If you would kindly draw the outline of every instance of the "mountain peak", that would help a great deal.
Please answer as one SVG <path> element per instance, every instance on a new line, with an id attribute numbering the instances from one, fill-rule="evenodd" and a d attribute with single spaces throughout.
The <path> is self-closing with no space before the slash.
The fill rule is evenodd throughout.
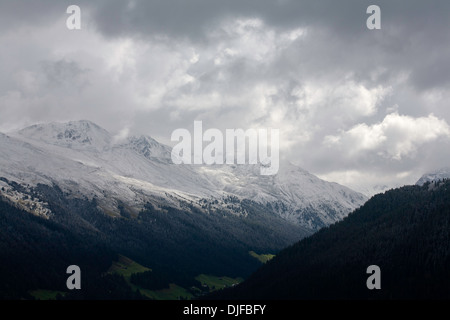
<path id="1" fill-rule="evenodd" d="M 171 158 L 170 157 L 171 152 L 169 147 L 162 144 L 157 141 L 149 136 L 142 135 L 137 137 L 136 136 L 132 136 L 128 138 L 128 143 L 131 147 L 133 149 L 147 158 L 153 158 L 166 159 L 168 162 Z"/>
<path id="2" fill-rule="evenodd" d="M 63 123 L 54 122 L 46 124 L 39 124 L 28 127 L 16 132 L 17 135 L 28 139 L 69 148 L 91 148 L 101 150 L 110 145 L 112 138 L 109 132 L 92 122 L 87 120 L 82 120 Z"/>
<path id="3" fill-rule="evenodd" d="M 430 182 L 438 180 L 446 179 L 450 178 L 450 167 L 445 167 L 440 169 L 426 173 L 416 182 L 416 185 L 423 186 L 426 182 Z"/>

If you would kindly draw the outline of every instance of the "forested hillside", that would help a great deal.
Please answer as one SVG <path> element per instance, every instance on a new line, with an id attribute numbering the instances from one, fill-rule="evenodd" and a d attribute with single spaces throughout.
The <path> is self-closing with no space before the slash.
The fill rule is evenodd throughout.
<path id="1" fill-rule="evenodd" d="M 215 295 L 214 298 L 245 299 L 410 299 L 450 298 L 450 180 L 427 183 L 423 186 L 407 186 L 377 195 L 342 221 L 321 230 L 315 234 L 284 250 L 255 273 L 246 281 L 234 288 Z M 369 276 L 366 272 L 369 265 L 378 265 L 381 270 L 381 289 L 368 290 L 366 283 Z"/>
<path id="2" fill-rule="evenodd" d="M 245 200 L 240 204 L 248 213 L 246 217 L 218 211 L 185 210 L 168 207 L 156 208 L 149 203 L 134 217 L 122 206 L 120 217 L 111 217 L 99 209 L 95 199 L 70 197 L 57 186 L 40 185 L 23 197 L 44 199 L 52 213 L 45 219 L 19 209 L 4 199 L 0 201 L 0 298 L 31 298 L 28 293 L 38 289 L 66 291 L 66 268 L 70 265 L 79 265 L 82 271 L 82 290 L 65 296 L 85 299 L 132 298 L 139 297 L 139 293 L 133 292 L 120 276 L 107 274 L 109 268 L 119 255 L 124 255 L 153 270 L 156 275 L 165 274 L 159 279 L 158 288 L 168 287 L 171 282 L 188 288 L 196 282 L 195 277 L 202 274 L 237 277 L 246 277 L 262 264 L 248 253 L 252 250 L 261 253 L 275 253 L 287 245 L 302 238 L 306 231 L 267 211 L 264 206 Z M 20 185 L 9 182 L 15 189 L 26 192 Z"/>

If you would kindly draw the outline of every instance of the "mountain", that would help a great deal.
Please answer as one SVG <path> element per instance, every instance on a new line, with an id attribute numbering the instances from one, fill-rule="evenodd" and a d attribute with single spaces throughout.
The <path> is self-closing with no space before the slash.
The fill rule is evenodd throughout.
<path id="1" fill-rule="evenodd" d="M 442 168 L 438 170 L 427 173 L 422 176 L 416 183 L 416 185 L 422 186 L 423 185 L 427 182 L 429 182 L 441 180 L 450 178 L 450 168 L 448 167 L 446 168 Z"/>
<path id="2" fill-rule="evenodd" d="M 311 234 L 316 230 L 342 218 L 365 201 L 363 196 L 338 184 L 326 182 L 291 164 L 283 163 L 277 176 L 260 176 L 258 166 L 231 165 L 213 166 L 174 165 L 171 160 L 171 149 L 148 136 L 131 136 L 124 139 L 118 139 L 94 123 L 87 121 L 76 121 L 65 123 L 38 124 L 9 134 L 0 134 L 0 249 L 0 299 L 33 299 L 32 292 L 51 291 L 66 299 L 155 298 L 160 293 L 153 291 L 165 288 L 175 298 L 200 297 L 209 290 L 197 280 L 226 276 L 236 279 L 245 278 L 261 265 L 254 254 L 276 254 L 283 248 Z M 81 268 L 83 276 L 83 290 L 69 293 L 65 285 L 66 269 L 69 264 L 76 264 Z M 123 259 L 137 263 L 151 270 L 131 278 L 109 271 L 117 269 Z"/>
<path id="3" fill-rule="evenodd" d="M 369 198 L 377 194 L 382 193 L 383 193 L 388 190 L 396 187 L 400 187 L 403 185 L 399 183 L 398 184 L 393 186 L 389 186 L 384 184 L 366 184 L 362 181 L 359 181 L 348 186 L 352 189 L 361 193 Z"/>
<path id="4" fill-rule="evenodd" d="M 47 144 L 73 149 L 84 150 L 99 151 L 106 150 L 111 143 L 112 139 L 109 133 L 97 125 L 89 121 L 73 121 L 66 123 L 51 123 L 43 125 L 34 125 L 23 129 L 17 132 L 17 135 L 22 137 L 27 138 Z"/>
<path id="5" fill-rule="evenodd" d="M 244 282 L 234 288 L 217 294 L 212 298 L 235 299 L 432 299 L 450 299 L 450 275 L 450 179 L 439 182 L 428 182 L 421 186 L 407 186 L 374 196 L 366 204 L 349 215 L 342 221 L 321 230 L 282 251 Z M 377 265 L 381 271 L 380 281 L 381 289 L 368 290 L 366 283 L 370 275 L 366 271 L 370 265 Z"/>
<path id="6" fill-rule="evenodd" d="M 229 197 L 254 201 L 264 205 L 285 219 L 309 230 L 314 231 L 340 220 L 368 199 L 364 196 L 343 186 L 325 181 L 288 162 L 281 163 L 279 173 L 273 176 L 260 176 L 258 165 L 222 165 L 206 166 L 174 165 L 171 160 L 171 149 L 148 136 L 129 137 L 122 141 L 116 141 L 112 135 L 94 123 L 87 121 L 76 121 L 65 123 L 55 123 L 35 125 L 10 134 L 0 136 L 0 146 L 3 152 L 0 156 L 0 176 L 19 183 L 35 186 L 39 183 L 50 185 L 56 184 L 68 194 L 88 196 L 91 200 L 94 196 L 104 210 L 114 215 L 120 215 L 119 203 L 125 203 L 134 214 L 142 209 L 148 201 L 156 205 L 168 205 L 178 208 L 185 202 L 191 203 L 198 208 L 218 209 L 238 213 L 242 211 L 238 206 L 231 206 L 222 201 Z"/>

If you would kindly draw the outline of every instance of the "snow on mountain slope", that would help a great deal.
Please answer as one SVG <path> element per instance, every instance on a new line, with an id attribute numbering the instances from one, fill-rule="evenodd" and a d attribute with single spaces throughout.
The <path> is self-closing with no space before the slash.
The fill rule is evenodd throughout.
<path id="1" fill-rule="evenodd" d="M 402 184 L 394 184 L 389 186 L 384 184 L 366 184 L 363 182 L 358 182 L 347 185 L 351 188 L 351 189 L 359 192 L 370 198 L 371 197 L 377 194 L 382 193 L 383 193 L 388 190 L 393 188 L 397 188 L 402 186 Z"/>
<path id="2" fill-rule="evenodd" d="M 438 170 L 428 173 L 424 174 L 416 183 L 416 185 L 422 186 L 423 185 L 427 182 L 428 182 L 445 179 L 449 179 L 450 177 L 450 167 L 445 167 L 447 168 L 442 168 Z"/>
<path id="3" fill-rule="evenodd" d="M 27 138 L 58 146 L 75 149 L 84 149 L 94 151 L 101 151 L 110 146 L 112 138 L 108 132 L 90 121 L 83 120 L 81 121 L 73 121 L 66 123 L 52 123 L 44 125 L 34 125 L 18 131 L 18 135 Z"/>
<path id="4" fill-rule="evenodd" d="M 201 170 L 208 175 L 216 177 L 216 185 L 221 185 L 221 189 L 228 193 L 259 202 L 267 204 L 275 211 L 286 219 L 314 229 L 317 225 L 324 226 L 339 220 L 346 216 L 349 212 L 363 204 L 366 198 L 362 195 L 348 188 L 335 183 L 327 182 L 288 162 L 281 162 L 278 175 L 268 176 L 259 175 L 259 167 L 238 165 L 202 167 Z"/>
<path id="5" fill-rule="evenodd" d="M 146 201 L 158 201 L 167 205 L 177 206 L 183 201 L 200 205 L 200 200 L 208 198 L 210 202 L 229 196 L 252 200 L 264 204 L 285 218 L 313 230 L 342 219 L 345 215 L 365 202 L 366 197 L 338 184 L 327 182 L 287 162 L 281 163 L 279 173 L 273 176 L 260 176 L 258 165 L 215 165 L 211 166 L 177 165 L 173 164 L 170 157 L 171 149 L 146 136 L 130 137 L 119 143 L 114 141 L 112 135 L 92 122 L 86 121 L 76 121 L 63 124 L 55 123 L 35 125 L 8 135 L 0 134 L 0 176 L 21 183 L 35 185 L 39 183 L 50 184 L 54 183 L 74 195 L 81 194 L 90 197 L 96 196 L 106 210 L 118 213 L 117 205 L 119 201 L 139 210 Z"/>

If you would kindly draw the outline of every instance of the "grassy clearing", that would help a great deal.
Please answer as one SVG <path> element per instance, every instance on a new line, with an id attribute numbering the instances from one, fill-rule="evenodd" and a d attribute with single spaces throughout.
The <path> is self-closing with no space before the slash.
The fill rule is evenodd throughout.
<path id="1" fill-rule="evenodd" d="M 119 259 L 112 264 L 108 271 L 110 273 L 115 273 L 123 276 L 127 282 L 133 290 L 139 290 L 141 294 L 151 299 L 160 300 L 168 300 L 189 299 L 194 298 L 192 294 L 183 288 L 174 284 L 170 284 L 169 288 L 161 290 L 156 291 L 145 289 L 130 282 L 130 278 L 132 274 L 141 273 L 147 271 L 151 271 L 151 269 L 143 266 L 132 260 L 124 256 L 119 255 Z"/>
<path id="2" fill-rule="evenodd" d="M 169 288 L 161 290 L 151 290 L 145 289 L 130 282 L 130 278 L 132 274 L 145 272 L 146 271 L 151 271 L 151 269 L 143 266 L 124 256 L 119 255 L 119 259 L 112 264 L 108 271 L 110 273 L 115 273 L 123 276 L 133 290 L 139 290 L 141 294 L 151 299 L 158 300 L 169 300 L 190 299 L 195 298 L 193 294 L 184 288 L 172 283 L 169 286 Z M 207 286 L 210 292 L 235 285 L 243 281 L 242 278 L 221 277 L 210 275 L 201 274 L 195 278 L 204 286 Z M 200 292 L 200 289 L 195 289 Z"/>
<path id="3" fill-rule="evenodd" d="M 143 272 L 147 271 L 151 271 L 151 269 L 145 267 L 124 256 L 120 255 L 118 261 L 114 261 L 108 271 L 108 273 L 115 273 L 123 276 L 125 279 L 133 289 L 138 288 L 130 283 L 130 278 L 131 274 Z M 35 299 L 42 300 L 55 300 L 58 293 L 62 295 L 66 293 L 52 290 L 34 290 L 29 292 Z"/>
<path id="4" fill-rule="evenodd" d="M 243 281 L 243 279 L 241 278 L 220 277 L 209 275 L 201 274 L 194 279 L 198 280 L 202 285 L 206 286 L 205 285 L 209 287 L 210 291 L 213 291 L 221 289 L 235 285 Z"/>
<path id="5" fill-rule="evenodd" d="M 120 255 L 118 261 L 114 261 L 110 268 L 109 267 L 108 273 L 115 273 L 124 276 L 124 277 L 128 282 L 132 274 L 137 273 L 141 273 L 147 271 L 151 271 L 151 269 L 147 268 L 124 256 Z"/>
<path id="6" fill-rule="evenodd" d="M 253 251 L 249 251 L 249 254 L 253 257 L 259 260 L 261 263 L 265 263 L 270 260 L 274 257 L 276 256 L 272 254 L 257 254 L 257 253 Z"/>
<path id="7" fill-rule="evenodd" d="M 169 288 L 161 290 L 155 291 L 144 289 L 141 288 L 132 284 L 132 289 L 139 289 L 141 293 L 151 299 L 158 300 L 177 300 L 181 299 L 188 300 L 193 298 L 194 296 L 189 292 L 185 289 L 175 284 L 169 284 Z"/>
<path id="8" fill-rule="evenodd" d="M 56 296 L 59 294 L 63 296 L 65 295 L 65 293 L 60 291 L 48 290 L 44 290 L 40 289 L 38 290 L 34 290 L 29 292 L 35 299 L 40 300 L 56 300 Z"/>

